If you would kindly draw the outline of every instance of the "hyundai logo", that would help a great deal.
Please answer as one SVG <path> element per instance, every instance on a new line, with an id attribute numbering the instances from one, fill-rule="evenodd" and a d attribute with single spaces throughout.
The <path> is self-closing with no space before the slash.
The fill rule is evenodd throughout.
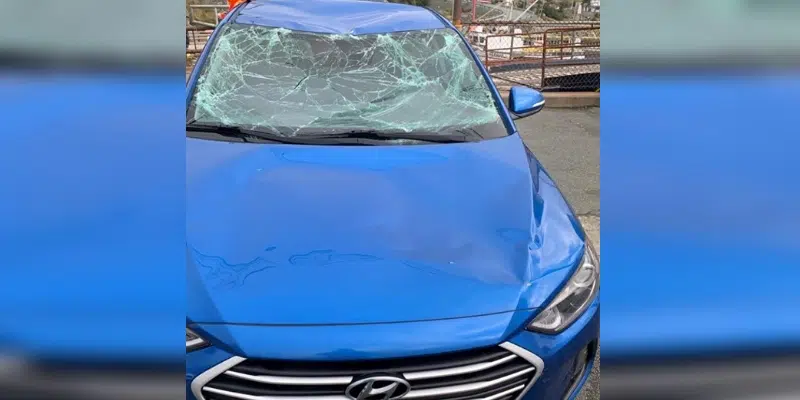
<path id="1" fill-rule="evenodd" d="M 354 400 L 396 400 L 402 398 L 410 392 L 411 386 L 408 381 L 398 377 L 388 376 L 374 376 L 357 380 L 351 383 L 346 389 L 345 393 L 348 398 Z"/>

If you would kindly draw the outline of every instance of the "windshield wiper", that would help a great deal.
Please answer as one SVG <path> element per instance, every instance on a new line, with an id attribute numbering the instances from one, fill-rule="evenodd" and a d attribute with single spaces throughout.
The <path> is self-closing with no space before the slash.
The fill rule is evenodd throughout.
<path id="1" fill-rule="evenodd" d="M 406 140 L 436 143 L 457 143 L 475 141 L 480 139 L 480 137 L 471 137 L 462 132 L 455 134 L 448 134 L 421 132 L 409 132 L 397 130 L 374 130 L 369 129 L 365 130 L 352 130 L 327 133 L 311 133 L 306 136 L 318 138 L 343 138 L 377 140 L 391 141 L 392 140 Z"/>
<path id="2" fill-rule="evenodd" d="M 282 143 L 286 143 L 285 139 L 287 139 L 275 131 L 267 129 L 261 129 L 247 128 L 239 126 L 216 123 L 199 123 L 190 121 L 186 125 L 186 130 L 188 131 L 213 133 L 228 137 L 232 137 L 241 139 L 246 142 L 250 139 L 256 139 Z"/>
<path id="3" fill-rule="evenodd" d="M 229 137 L 238 138 L 245 142 L 249 142 L 253 139 L 263 142 L 264 141 L 276 143 L 293 144 L 350 144 L 350 142 L 343 142 L 340 140 L 329 140 L 325 138 L 307 137 L 285 136 L 278 129 L 263 127 L 249 128 L 233 125 L 229 125 L 218 123 L 199 123 L 190 121 L 186 125 L 186 131 L 203 132 L 207 132 Z"/>
<path id="4" fill-rule="evenodd" d="M 312 133 L 305 133 L 301 135 L 291 136 L 284 135 L 277 129 L 265 127 L 249 128 L 233 125 L 227 125 L 219 123 L 199 123 L 190 121 L 186 126 L 187 131 L 207 132 L 229 137 L 233 137 L 248 142 L 252 140 L 291 144 L 334 144 L 357 145 L 376 145 L 386 141 L 403 140 L 437 143 L 459 143 L 480 140 L 480 135 L 468 135 L 463 130 L 451 134 L 420 132 L 409 132 L 398 130 L 354 130 Z"/>

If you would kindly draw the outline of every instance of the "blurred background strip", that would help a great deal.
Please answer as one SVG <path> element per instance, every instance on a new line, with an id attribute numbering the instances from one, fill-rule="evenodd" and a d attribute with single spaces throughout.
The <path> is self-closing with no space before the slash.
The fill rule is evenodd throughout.
<path id="1" fill-rule="evenodd" d="M 35 0 L 0 2 L 0 224 L 0 252 L 2 256 L 0 296 L 0 398 L 93 399 L 175 399 L 184 396 L 184 354 L 179 336 L 185 317 L 185 290 L 184 135 L 181 126 L 185 116 L 182 37 L 185 15 L 183 5 L 163 1 Z"/>
<path id="2" fill-rule="evenodd" d="M 604 110 L 601 116 L 602 198 L 606 219 L 601 235 L 605 242 L 602 334 L 603 358 L 602 395 L 610 399 L 765 399 L 800 398 L 800 293 L 797 289 L 800 242 L 796 224 L 800 221 L 800 183 L 795 153 L 800 143 L 797 120 L 800 56 L 800 3 L 788 1 L 641 1 L 604 0 L 602 10 L 606 19 L 602 50 Z"/>

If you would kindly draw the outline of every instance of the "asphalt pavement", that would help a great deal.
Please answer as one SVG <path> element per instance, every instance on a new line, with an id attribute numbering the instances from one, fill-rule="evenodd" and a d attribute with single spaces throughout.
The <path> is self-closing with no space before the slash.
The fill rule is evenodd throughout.
<path id="1" fill-rule="evenodd" d="M 600 108 L 576 109 L 545 109 L 536 115 L 517 121 L 517 127 L 523 139 L 553 178 L 566 198 L 570 202 L 599 253 L 600 249 L 600 141 Z M 591 375 L 578 400 L 600 400 L 600 361 L 598 355 Z"/>
<path id="2" fill-rule="evenodd" d="M 599 168 L 600 108 L 574 109 L 545 109 L 535 115 L 515 122 L 523 139 L 553 178 L 577 213 L 582 216 L 600 216 L 599 187 Z"/>

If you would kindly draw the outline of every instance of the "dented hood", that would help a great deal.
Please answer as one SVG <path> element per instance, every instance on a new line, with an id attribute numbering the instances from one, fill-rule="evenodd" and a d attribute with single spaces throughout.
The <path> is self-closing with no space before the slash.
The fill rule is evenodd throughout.
<path id="1" fill-rule="evenodd" d="M 376 323 L 465 317 L 539 308 L 567 276 L 583 249 L 583 232 L 552 181 L 527 152 L 518 135 L 475 143 L 405 146 L 308 146 L 243 144 L 187 139 L 187 236 L 188 318 L 193 322 L 291 325 Z"/>

